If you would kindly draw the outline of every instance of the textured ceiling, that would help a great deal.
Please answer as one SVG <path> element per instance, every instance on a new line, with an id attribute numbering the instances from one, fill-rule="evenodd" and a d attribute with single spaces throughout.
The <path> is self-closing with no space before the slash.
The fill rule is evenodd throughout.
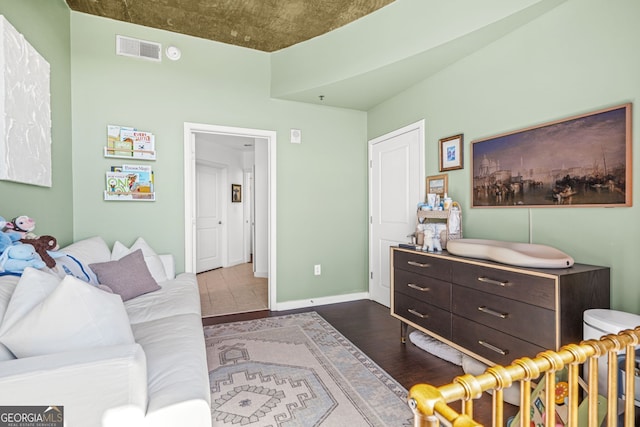
<path id="1" fill-rule="evenodd" d="M 395 0 L 65 0 L 72 10 L 131 23 L 268 52 L 276 51 L 326 33 L 349 23 L 393 2 Z"/>

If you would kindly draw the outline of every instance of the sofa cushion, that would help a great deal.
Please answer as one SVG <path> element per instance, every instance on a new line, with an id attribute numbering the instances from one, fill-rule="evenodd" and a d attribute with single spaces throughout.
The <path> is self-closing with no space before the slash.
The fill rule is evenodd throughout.
<path id="1" fill-rule="evenodd" d="M 123 301 L 126 301 L 137 296 L 160 289 L 157 283 L 151 275 L 144 260 L 142 251 L 139 249 L 117 260 L 94 264 L 90 264 L 90 268 L 96 273 L 100 284 L 108 286 L 115 293 L 120 295 Z"/>
<path id="2" fill-rule="evenodd" d="M 149 401 L 147 411 L 148 425 L 159 426 L 190 425 L 202 425 L 201 422 L 187 422 L 191 420 L 210 419 L 210 392 L 203 330 L 200 316 L 195 314 L 185 314 L 132 325 L 136 342 L 142 346 L 147 357 L 148 383 L 148 391 Z"/>
<path id="3" fill-rule="evenodd" d="M 160 283 L 161 289 L 129 300 L 125 302 L 125 307 L 129 316 L 130 324 L 146 322 L 160 318 L 173 316 L 183 314 L 192 314 L 201 315 L 201 308 L 200 304 L 199 291 L 195 274 L 191 273 L 183 273 L 178 275 L 175 279 Z"/>
<path id="4" fill-rule="evenodd" d="M 127 344 L 133 344 L 134 340 L 128 318 L 121 299 L 118 295 L 110 294 L 68 275 L 46 298 L 20 319 L 14 322 L 9 329 L 0 334 L 0 341 L 5 345 L 19 358 L 105 346 Z"/>
<path id="5" fill-rule="evenodd" d="M 98 236 L 93 237 L 77 241 L 59 250 L 62 252 L 70 255 L 87 264 L 103 262 L 109 261 L 111 257 L 111 252 L 108 246 L 102 237 Z"/>
<path id="6" fill-rule="evenodd" d="M 168 280 L 163 264 L 159 256 L 143 238 L 139 237 L 129 249 L 127 247 L 118 241 L 115 242 L 111 253 L 111 260 L 117 260 L 139 249 L 142 250 L 145 262 L 153 278 L 159 283 Z"/>

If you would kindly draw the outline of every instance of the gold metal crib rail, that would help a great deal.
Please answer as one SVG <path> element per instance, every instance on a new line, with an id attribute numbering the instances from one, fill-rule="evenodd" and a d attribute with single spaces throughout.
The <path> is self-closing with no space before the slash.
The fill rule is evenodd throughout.
<path id="1" fill-rule="evenodd" d="M 414 427 L 437 427 L 441 422 L 456 427 L 482 426 L 473 417 L 473 401 L 481 397 L 482 392 L 492 390 L 492 426 L 505 427 L 503 390 L 520 381 L 520 403 L 519 422 L 510 427 L 530 427 L 531 423 L 531 412 L 532 380 L 544 381 L 544 392 L 541 396 L 542 404 L 537 406 L 543 412 L 544 425 L 555 427 L 557 418 L 556 391 L 556 374 L 566 368 L 568 392 L 566 407 L 566 420 L 560 425 L 575 426 L 600 427 L 601 420 L 606 417 L 606 427 L 618 427 L 620 412 L 625 427 L 634 427 L 634 406 L 636 365 L 635 348 L 640 341 L 640 326 L 615 334 L 607 335 L 598 340 L 590 340 L 564 346 L 558 351 L 546 350 L 532 359 L 527 357 L 514 360 L 511 365 L 505 367 L 498 365 L 490 367 L 482 374 L 476 376 L 468 374 L 455 378 L 452 383 L 438 387 L 425 384 L 418 384 L 409 389 L 408 402 L 414 413 Z M 607 395 L 603 397 L 598 395 L 598 358 L 607 356 Z M 462 414 L 447 404 L 461 400 Z M 580 376 L 579 368 L 585 364 L 586 385 Z M 619 387 L 619 378 L 623 385 Z M 620 377 L 618 372 L 625 372 Z"/>

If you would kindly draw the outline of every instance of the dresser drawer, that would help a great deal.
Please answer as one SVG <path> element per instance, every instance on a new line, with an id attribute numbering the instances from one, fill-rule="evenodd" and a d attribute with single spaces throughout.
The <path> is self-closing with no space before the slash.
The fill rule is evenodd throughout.
<path id="1" fill-rule="evenodd" d="M 414 323 L 447 339 L 451 338 L 451 313 L 421 301 L 415 299 L 399 292 L 394 292 L 393 313 L 402 318 Z"/>
<path id="2" fill-rule="evenodd" d="M 555 283 L 554 279 L 472 264 L 465 264 L 460 263 L 452 270 L 453 283 L 516 300 L 555 310 Z"/>
<path id="3" fill-rule="evenodd" d="M 456 285 L 453 285 L 452 310 L 454 314 L 533 343 L 546 348 L 555 349 L 556 344 L 555 312 L 544 308 L 512 300 L 495 295 Z"/>
<path id="4" fill-rule="evenodd" d="M 453 319 L 452 341 L 474 353 L 495 363 L 503 365 L 507 365 L 517 358 L 524 357 L 534 357 L 545 349 L 510 335 L 501 332 L 494 329 L 454 315 Z"/>
<path id="5" fill-rule="evenodd" d="M 451 284 L 434 278 L 403 270 L 395 270 L 394 277 L 394 290 L 416 299 L 422 301 L 449 311 L 451 307 Z"/>
<path id="6" fill-rule="evenodd" d="M 451 281 L 451 275 L 452 265 L 451 261 L 446 260 L 439 258 L 412 252 L 409 252 L 394 250 L 394 268 L 412 272 L 423 275 L 446 281 Z"/>

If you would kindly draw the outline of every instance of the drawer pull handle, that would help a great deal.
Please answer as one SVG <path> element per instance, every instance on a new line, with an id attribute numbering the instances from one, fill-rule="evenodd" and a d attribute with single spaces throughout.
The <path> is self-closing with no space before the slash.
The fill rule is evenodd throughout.
<path id="1" fill-rule="evenodd" d="M 407 261 L 407 262 L 409 265 L 418 267 L 423 268 L 427 268 L 431 266 L 430 264 L 425 263 L 421 263 L 414 261 Z"/>
<path id="2" fill-rule="evenodd" d="M 418 285 L 412 283 L 408 283 L 407 286 L 411 288 L 419 291 L 424 292 L 430 291 L 430 288 L 426 287 L 421 287 Z"/>
<path id="3" fill-rule="evenodd" d="M 505 287 L 508 283 L 508 281 L 501 281 L 492 279 L 485 277 L 478 277 L 477 280 L 482 282 L 496 285 Z"/>
<path id="4" fill-rule="evenodd" d="M 481 306 L 477 308 L 479 309 L 478 310 L 484 313 L 497 317 L 504 319 L 508 317 L 509 313 L 502 313 L 492 309 L 485 306 Z"/>
<path id="5" fill-rule="evenodd" d="M 508 354 L 509 352 L 508 350 L 504 350 L 489 343 L 483 340 L 478 340 L 478 343 L 483 346 L 491 350 L 504 356 Z"/>
<path id="6" fill-rule="evenodd" d="M 423 319 L 425 319 L 429 317 L 427 314 L 423 314 L 413 309 L 408 309 L 408 313 L 409 312 L 414 315 Z"/>

